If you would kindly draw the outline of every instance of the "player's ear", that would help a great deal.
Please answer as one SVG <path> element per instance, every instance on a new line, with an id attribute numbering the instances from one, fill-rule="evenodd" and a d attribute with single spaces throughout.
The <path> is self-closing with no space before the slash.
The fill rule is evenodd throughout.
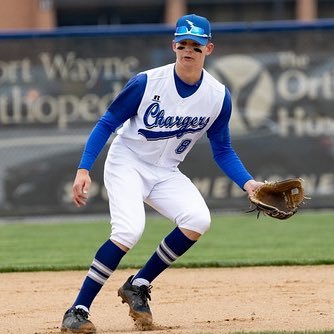
<path id="1" fill-rule="evenodd" d="M 176 50 L 176 43 L 173 39 L 172 44 L 172 48 L 175 53 Z"/>
<path id="2" fill-rule="evenodd" d="M 214 48 L 214 44 L 211 42 L 209 42 L 206 46 L 206 55 L 209 55 L 213 52 Z"/>

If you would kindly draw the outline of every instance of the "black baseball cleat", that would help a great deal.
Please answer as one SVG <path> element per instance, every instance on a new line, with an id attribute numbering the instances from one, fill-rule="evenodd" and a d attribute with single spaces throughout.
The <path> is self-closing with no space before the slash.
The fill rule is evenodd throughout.
<path id="1" fill-rule="evenodd" d="M 139 286 L 135 286 L 130 283 L 133 277 L 134 276 L 130 276 L 123 286 L 119 288 L 118 292 L 118 296 L 122 297 L 122 303 L 127 303 L 130 309 L 129 314 L 133 319 L 137 328 L 143 330 L 148 330 L 152 325 L 152 314 L 150 308 L 148 304 L 148 300 L 152 300 L 150 295 L 152 286 L 144 286 L 146 285 Z"/>
<path id="2" fill-rule="evenodd" d="M 70 333 L 91 334 L 96 333 L 96 329 L 92 322 L 88 320 L 89 313 L 82 309 L 81 308 L 71 307 L 64 315 L 62 324 L 61 328 L 61 332 L 66 333 Z"/>

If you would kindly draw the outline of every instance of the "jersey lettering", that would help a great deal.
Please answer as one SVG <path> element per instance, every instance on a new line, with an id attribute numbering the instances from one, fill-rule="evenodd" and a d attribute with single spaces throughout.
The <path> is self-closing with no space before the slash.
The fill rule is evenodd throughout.
<path id="1" fill-rule="evenodd" d="M 210 117 L 194 117 L 188 116 L 184 117 L 180 116 L 165 116 L 165 111 L 160 109 L 160 104 L 155 102 L 150 105 L 146 110 L 143 119 L 146 129 L 142 129 L 138 129 L 138 134 L 142 135 L 148 140 L 158 140 L 172 138 L 172 137 L 181 138 L 184 134 L 189 133 L 194 133 L 203 130 L 210 120 Z M 159 128 L 163 128 L 168 129 L 173 127 L 178 129 L 177 130 L 167 131 L 151 131 L 147 129 Z"/>

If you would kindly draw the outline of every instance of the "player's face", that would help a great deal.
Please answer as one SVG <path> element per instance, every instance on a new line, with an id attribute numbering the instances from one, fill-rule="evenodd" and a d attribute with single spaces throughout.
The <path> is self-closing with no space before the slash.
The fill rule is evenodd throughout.
<path id="1" fill-rule="evenodd" d="M 207 45 L 203 46 L 192 40 L 185 40 L 178 43 L 173 42 L 173 49 L 176 54 L 176 61 L 182 65 L 199 67 L 202 68 L 204 64 L 205 57 L 211 54 L 213 50 L 213 45 L 210 41 Z"/>

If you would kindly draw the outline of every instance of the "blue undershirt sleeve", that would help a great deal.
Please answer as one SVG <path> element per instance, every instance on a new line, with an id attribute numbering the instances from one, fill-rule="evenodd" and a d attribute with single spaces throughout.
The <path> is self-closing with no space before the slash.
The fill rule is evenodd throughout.
<path id="1" fill-rule="evenodd" d="M 120 93 L 108 107 L 104 115 L 99 120 L 91 132 L 87 140 L 78 168 L 81 168 L 91 170 L 92 166 L 111 135 L 119 127 L 127 120 L 136 114 L 145 90 L 147 81 L 147 74 L 138 74 L 128 81 L 126 85 Z"/>
<path id="2" fill-rule="evenodd" d="M 249 180 L 253 178 L 247 170 L 232 147 L 231 143 L 231 139 L 229 131 L 229 125 L 232 109 L 231 95 L 227 88 L 221 112 L 207 132 L 207 135 L 210 141 L 214 159 L 223 172 L 242 189 L 245 183 Z"/>

